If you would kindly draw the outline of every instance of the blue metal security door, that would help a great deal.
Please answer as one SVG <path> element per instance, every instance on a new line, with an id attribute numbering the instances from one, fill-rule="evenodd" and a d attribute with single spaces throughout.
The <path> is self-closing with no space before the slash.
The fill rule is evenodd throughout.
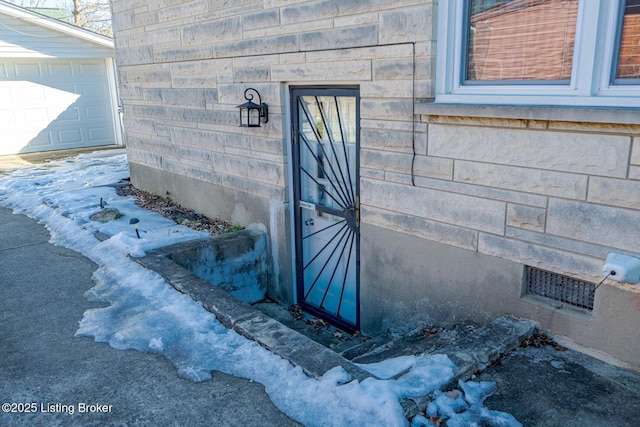
<path id="1" fill-rule="evenodd" d="M 359 90 L 355 88 L 295 88 L 290 92 L 292 96 L 295 218 L 297 293 L 297 302 L 307 310 L 351 330 L 359 330 L 359 243 L 360 239 L 359 164 Z"/>

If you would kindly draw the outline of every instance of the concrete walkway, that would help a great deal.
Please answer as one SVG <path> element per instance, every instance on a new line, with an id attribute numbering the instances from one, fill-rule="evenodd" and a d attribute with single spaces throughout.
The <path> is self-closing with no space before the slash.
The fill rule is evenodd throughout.
<path id="1" fill-rule="evenodd" d="M 179 378 L 174 367 L 161 356 L 133 351 L 120 351 L 87 338 L 74 336 L 84 311 L 96 305 L 85 298 L 84 293 L 93 286 L 90 276 L 97 267 L 91 261 L 76 252 L 49 244 L 49 235 L 45 228 L 27 217 L 13 214 L 9 210 L 0 207 L 0 402 L 4 411 L 0 414 L 0 426 L 48 426 L 57 425 L 98 426 L 125 425 L 146 426 L 288 426 L 299 425 L 276 409 L 260 384 L 216 372 L 210 381 L 195 383 Z M 21 412 L 5 412 L 7 408 Z"/>
<path id="2" fill-rule="evenodd" d="M 640 375 L 603 362 L 578 352 L 569 350 L 559 351 L 550 346 L 519 348 L 502 359 L 500 364 L 490 368 L 480 375 L 476 380 L 496 382 L 497 392 L 486 400 L 485 405 L 491 409 L 509 412 L 524 426 L 565 427 L 634 427 L 640 425 Z"/>
<path id="3" fill-rule="evenodd" d="M 37 166 L 45 164 L 49 162 L 76 156 L 80 154 L 91 153 L 97 151 L 117 149 L 123 149 L 125 146 L 117 145 L 110 145 L 106 146 L 84 148 L 63 150 L 49 151 L 32 153 L 9 155 L 0 155 L 0 172 L 4 169 L 14 169 L 29 166 Z"/>

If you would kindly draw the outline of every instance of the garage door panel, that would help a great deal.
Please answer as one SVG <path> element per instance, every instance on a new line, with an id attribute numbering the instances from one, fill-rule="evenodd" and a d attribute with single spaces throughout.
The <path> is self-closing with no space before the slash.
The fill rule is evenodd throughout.
<path id="1" fill-rule="evenodd" d="M 65 79 L 70 76 L 74 76 L 73 66 L 70 62 L 66 64 L 49 64 L 48 69 L 48 73 L 50 77 L 55 78 L 61 78 Z"/>
<path id="2" fill-rule="evenodd" d="M 11 89 L 8 87 L 1 87 L 0 85 L 0 109 L 5 110 L 9 110 L 13 111 L 13 107 L 14 103 L 12 97 Z"/>
<path id="3" fill-rule="evenodd" d="M 52 139 L 52 135 L 48 132 L 41 132 L 37 134 L 32 134 L 29 146 L 38 149 L 45 150 L 51 150 L 54 145 Z M 27 131 L 26 134 L 30 134 Z"/>
<path id="4" fill-rule="evenodd" d="M 84 116 L 88 119 L 99 119 L 105 115 L 105 114 L 109 114 L 108 107 L 103 105 L 89 105 L 84 110 Z"/>
<path id="5" fill-rule="evenodd" d="M 11 114 L 4 114 L 0 122 L 6 127 L 0 146 L 0 154 L 9 154 L 70 148 L 89 147 L 116 143 L 114 114 L 104 61 L 87 59 L 3 59 L 0 65 L 0 111 L 11 111 Z M 13 135 L 10 139 L 4 135 Z"/>
<path id="6" fill-rule="evenodd" d="M 50 100 L 60 100 L 66 102 L 70 100 L 74 101 L 80 97 L 81 95 L 74 85 L 61 85 L 55 88 L 48 87 L 48 96 Z"/>
<path id="7" fill-rule="evenodd" d="M 15 64 L 14 69 L 16 78 L 21 79 L 25 79 L 29 80 L 40 81 L 43 79 L 42 70 L 39 63 L 35 62 L 27 63 Z"/>
<path id="8" fill-rule="evenodd" d="M 72 106 L 64 111 L 57 114 L 56 121 L 61 123 L 57 125 L 62 128 L 63 126 L 63 122 L 68 125 L 78 128 L 81 125 L 78 123 L 80 119 L 78 113 L 77 107 Z M 69 126 L 64 126 L 65 128 Z"/>
<path id="9" fill-rule="evenodd" d="M 84 85 L 77 91 L 83 95 L 87 99 L 93 99 L 95 100 L 100 99 L 104 99 L 106 94 L 105 93 L 105 88 L 94 85 Z"/>
<path id="10" fill-rule="evenodd" d="M 0 109 L 0 125 L 5 125 L 13 127 L 15 125 L 16 121 L 15 113 L 13 109 Z"/>
<path id="11" fill-rule="evenodd" d="M 82 77 L 88 80 L 102 80 L 105 76 L 105 70 L 101 65 L 93 63 L 79 63 L 78 65 L 79 73 Z"/>
<path id="12" fill-rule="evenodd" d="M 58 143 L 65 145 L 74 145 L 80 143 L 82 143 L 83 139 L 82 132 L 79 130 L 76 129 L 63 131 L 58 132 Z"/>
<path id="13" fill-rule="evenodd" d="M 100 128 L 96 127 L 89 130 L 89 140 L 92 141 L 97 142 L 106 141 L 110 137 L 110 133 L 111 133 L 109 129 L 104 127 Z"/>
<path id="14" fill-rule="evenodd" d="M 29 107 L 27 108 L 23 108 L 21 112 L 22 114 L 20 126 L 26 129 L 32 127 L 31 124 L 39 125 L 40 126 L 48 124 L 50 121 L 49 115 L 49 111 L 46 107 L 44 108 L 39 108 Z"/>
<path id="15" fill-rule="evenodd" d="M 16 104 L 20 105 L 24 108 L 29 108 L 33 106 L 46 106 L 47 104 L 46 88 L 40 85 L 36 86 L 32 85 L 21 85 L 12 89 L 12 98 Z"/>

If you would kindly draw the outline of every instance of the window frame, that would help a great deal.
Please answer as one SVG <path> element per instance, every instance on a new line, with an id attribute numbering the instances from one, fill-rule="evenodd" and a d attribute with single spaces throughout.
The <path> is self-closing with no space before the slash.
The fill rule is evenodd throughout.
<path id="1" fill-rule="evenodd" d="M 620 14 L 623 10 L 621 2 L 617 0 L 579 0 L 574 53 L 570 84 L 563 84 L 528 81 L 523 83 L 506 82 L 499 84 L 463 84 L 466 52 L 462 51 L 466 44 L 465 12 L 467 0 L 439 1 L 438 8 L 436 60 L 435 103 L 507 105 L 527 105 L 625 107 L 640 107 L 640 84 L 614 84 L 615 71 L 613 66 L 617 61 Z"/>

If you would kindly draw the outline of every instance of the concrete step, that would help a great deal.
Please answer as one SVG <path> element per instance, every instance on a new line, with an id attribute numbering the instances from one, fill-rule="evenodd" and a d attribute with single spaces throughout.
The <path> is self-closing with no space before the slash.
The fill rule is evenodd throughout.
<path id="1" fill-rule="evenodd" d="M 375 363 L 395 357 L 411 355 L 428 354 L 437 354 L 441 352 L 440 350 L 451 345 L 452 342 L 457 342 L 476 331 L 478 326 L 470 322 L 463 322 L 448 328 L 443 328 L 427 327 L 418 329 L 400 337 L 389 339 L 384 343 L 361 354 L 355 357 L 351 357 L 345 356 L 353 362 L 362 364 Z"/>
<path id="2" fill-rule="evenodd" d="M 503 316 L 480 328 L 466 322 L 448 329 L 420 330 L 401 338 L 352 336 L 307 314 L 296 313 L 295 320 L 289 311 L 272 303 L 261 303 L 251 306 L 192 274 L 172 261 L 160 251 L 150 251 L 145 258 L 133 258 L 142 265 L 161 274 L 174 288 L 200 302 L 227 327 L 256 342 L 302 369 L 310 377 L 319 378 L 332 368 L 340 365 L 356 380 L 361 381 L 372 376 L 356 363 L 372 363 L 403 355 L 436 354 L 446 354 L 457 367 L 454 378 L 441 389 L 445 390 L 456 387 L 458 380 L 467 380 L 475 373 L 483 370 L 506 353 L 518 347 L 523 339 L 532 335 L 534 330 L 533 323 Z M 409 419 L 424 410 L 429 401 L 429 395 L 414 399 L 408 399 L 403 402 L 405 414 Z"/>
<path id="3" fill-rule="evenodd" d="M 344 341 L 331 349 L 349 360 L 353 361 L 362 356 L 371 352 L 375 352 L 379 349 L 383 348 L 393 341 L 393 339 L 387 335 L 371 337 L 366 337 L 356 340 L 348 340 Z"/>
<path id="4" fill-rule="evenodd" d="M 509 317 L 501 317 L 482 327 L 470 322 L 462 322 L 448 328 L 422 328 L 400 337 L 381 336 L 375 337 L 352 336 L 329 325 L 318 326 L 314 317 L 306 314 L 301 318 L 294 319 L 290 311 L 274 303 L 264 302 L 253 306 L 263 313 L 312 341 L 331 349 L 339 358 L 330 357 L 332 361 L 340 361 L 342 366 L 349 372 L 352 365 L 375 363 L 401 356 L 428 354 L 446 354 L 457 367 L 453 378 L 441 390 L 456 388 L 459 380 L 468 381 L 473 375 L 482 371 L 506 354 L 518 347 L 524 339 L 532 336 L 535 326 L 532 322 L 520 320 Z M 413 399 L 406 399 L 402 404 L 408 420 L 424 410 L 431 399 L 429 395 Z M 307 363 L 311 360 L 302 358 L 297 363 Z M 253 333 L 258 336 L 264 332 L 257 330 Z M 330 367 L 332 362 L 325 362 L 323 366 Z M 307 372 L 312 371 L 309 367 L 303 368 Z M 322 357 L 326 357 L 329 353 L 323 352 Z"/>

